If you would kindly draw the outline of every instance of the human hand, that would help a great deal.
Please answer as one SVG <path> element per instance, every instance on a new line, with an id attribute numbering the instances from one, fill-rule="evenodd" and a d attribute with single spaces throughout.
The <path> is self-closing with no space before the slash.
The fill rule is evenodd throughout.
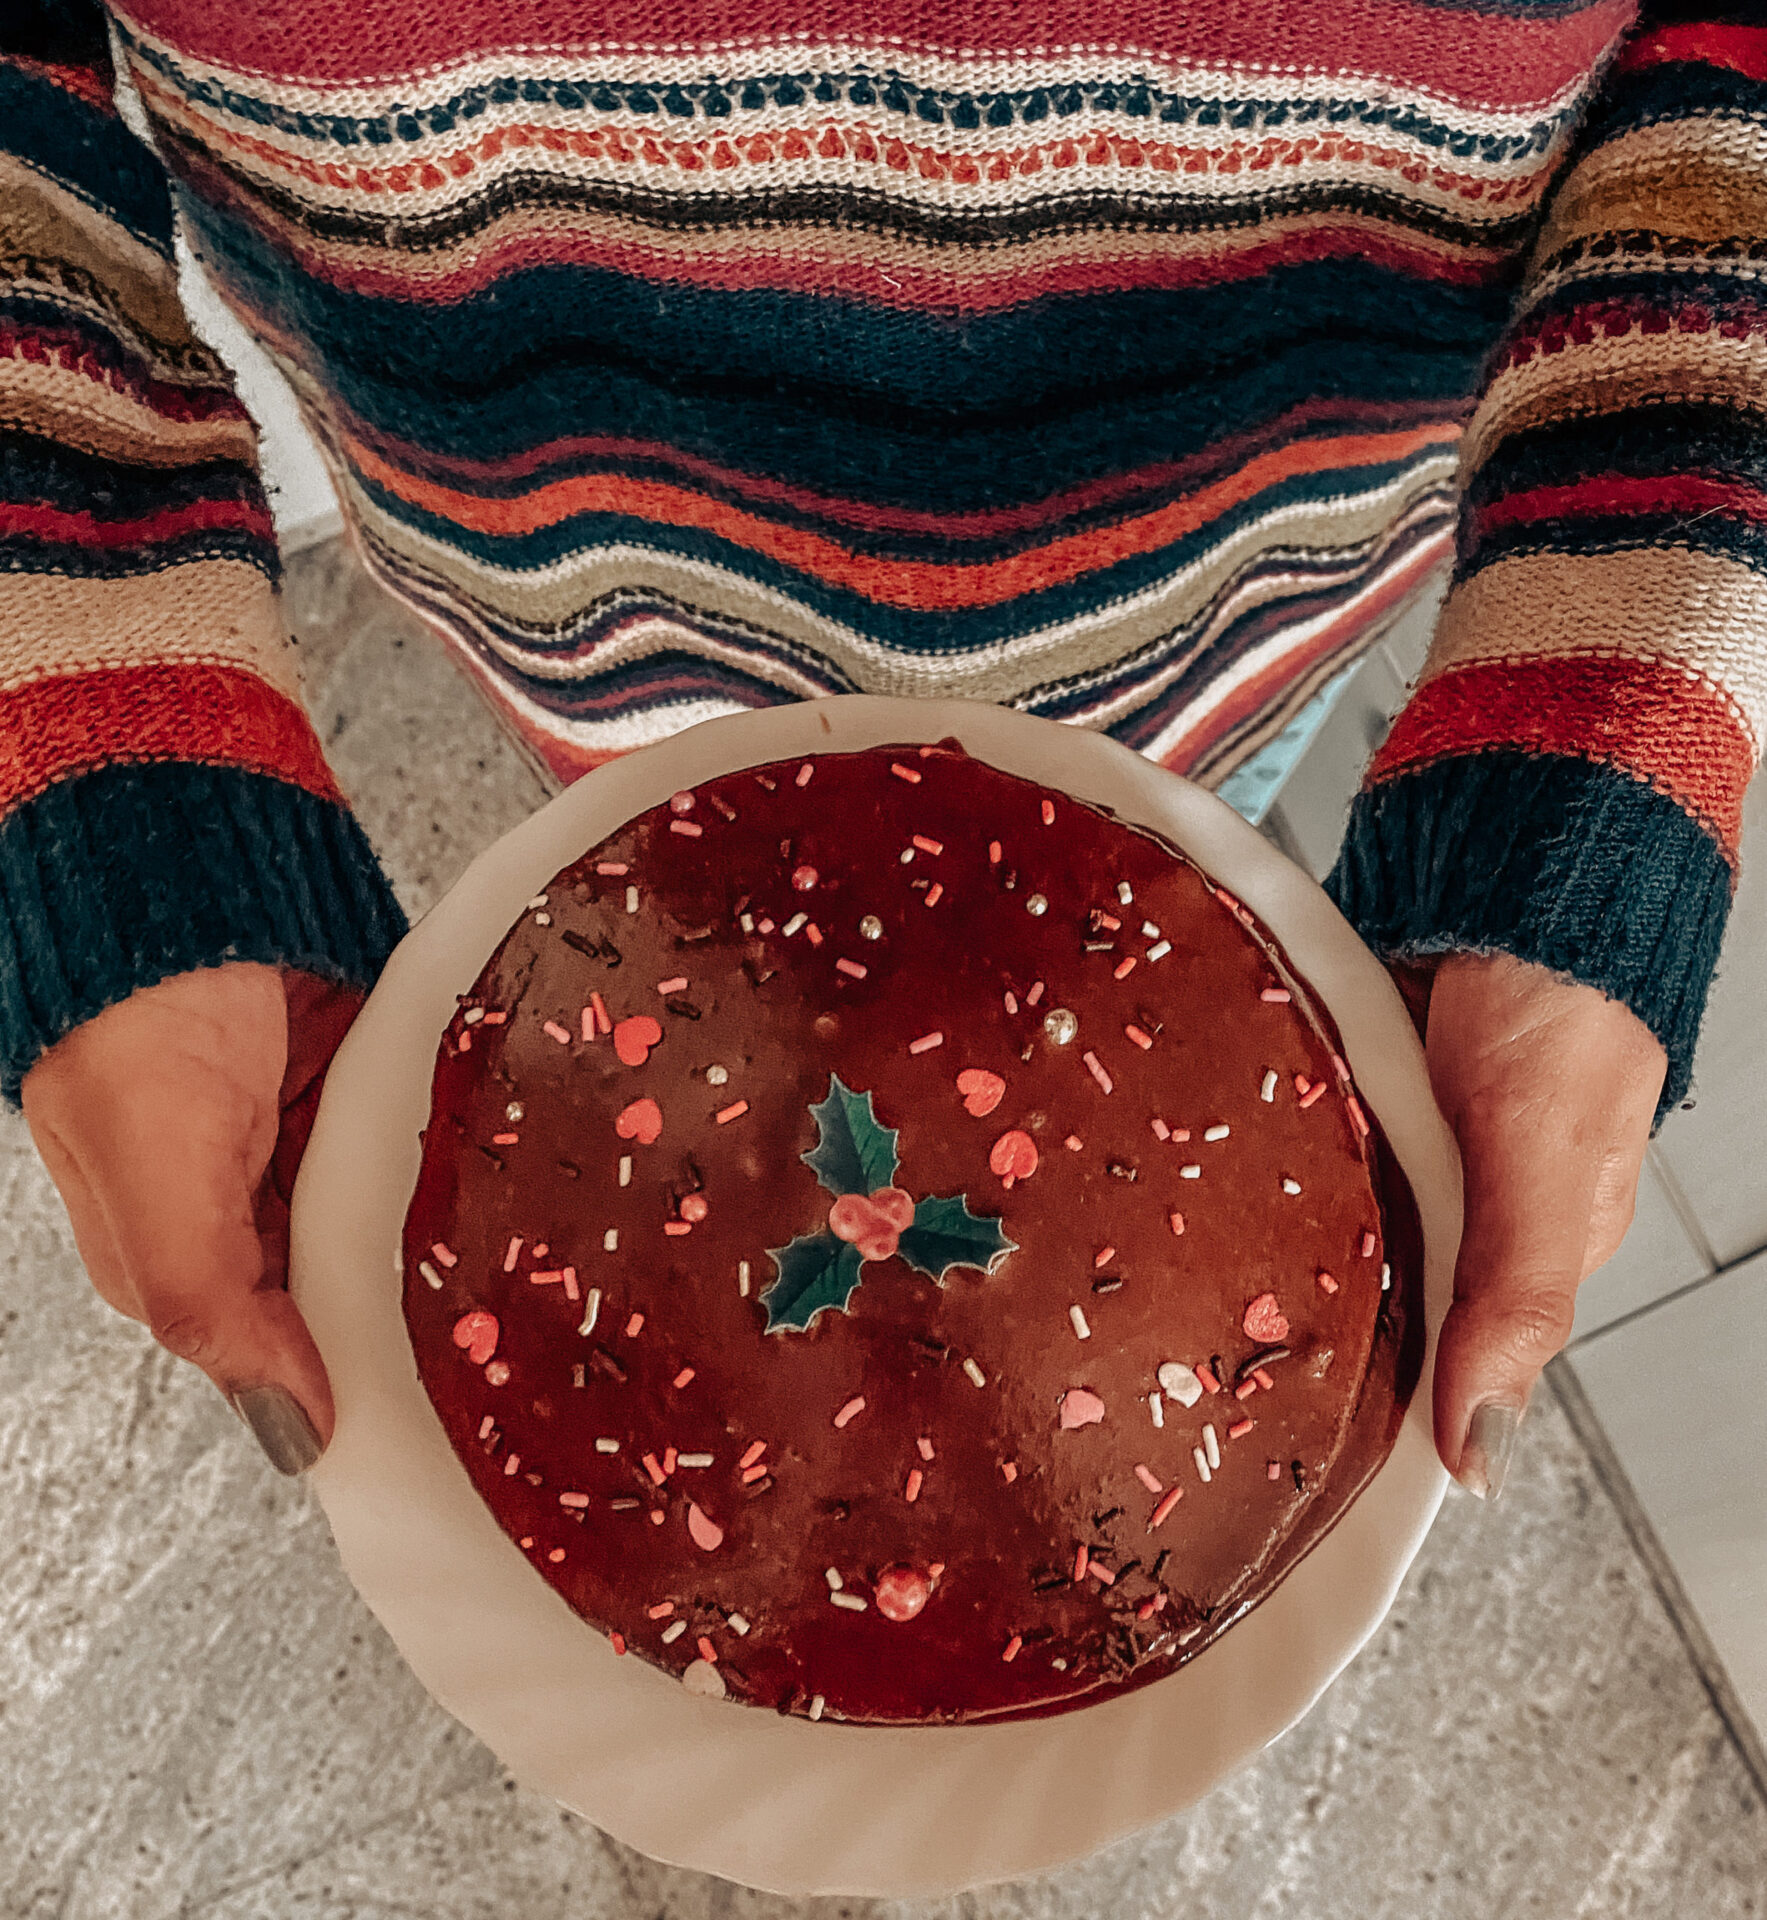
<path id="1" fill-rule="evenodd" d="M 146 1324 L 158 1343 L 205 1371 L 250 1427 L 280 1472 L 304 1472 L 329 1443 L 335 1418 L 330 1386 L 318 1350 L 287 1292 L 289 1202 L 330 1060 L 365 996 L 307 974 L 249 962 L 182 973 L 136 992 L 73 1030 L 39 1059 L 23 1082 L 23 1107 L 35 1144 L 64 1199 L 82 1260 L 100 1295 L 117 1310 Z"/>
<path id="2" fill-rule="evenodd" d="M 1421 1030 L 1435 1096 L 1458 1142 L 1464 1171 L 1464 1227 L 1454 1278 L 1454 1300 L 1437 1345 L 1433 1403 L 1436 1446 L 1444 1464 L 1471 1492 L 1493 1501 L 1501 1489 L 1517 1425 L 1540 1372 L 1570 1336 L 1578 1284 L 1615 1253 L 1633 1217 L 1637 1183 L 1668 1061 L 1661 1043 L 1630 1010 L 1593 989 L 1507 955 L 1449 955 L 1429 970 L 1400 966 L 1394 972 Z"/>

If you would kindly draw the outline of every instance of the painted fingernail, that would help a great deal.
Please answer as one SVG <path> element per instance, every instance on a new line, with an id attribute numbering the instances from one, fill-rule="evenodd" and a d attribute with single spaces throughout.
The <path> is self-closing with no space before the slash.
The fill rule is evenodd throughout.
<path id="1" fill-rule="evenodd" d="M 232 1405 L 254 1435 L 274 1468 L 289 1477 L 303 1473 L 313 1466 L 323 1451 L 319 1436 L 299 1402 L 283 1388 L 274 1384 L 238 1391 L 231 1396 Z"/>
<path id="2" fill-rule="evenodd" d="M 1493 1401 L 1479 1405 L 1471 1420 L 1455 1476 L 1464 1487 L 1487 1503 L 1494 1503 L 1500 1495 L 1509 1464 L 1521 1410 L 1513 1404 Z"/>

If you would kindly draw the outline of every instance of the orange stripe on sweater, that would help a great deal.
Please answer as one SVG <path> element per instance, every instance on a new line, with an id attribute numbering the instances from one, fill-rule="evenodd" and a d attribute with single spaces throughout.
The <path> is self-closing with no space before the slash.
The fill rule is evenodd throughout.
<path id="1" fill-rule="evenodd" d="M 575 476 L 549 483 L 513 500 L 485 499 L 404 473 L 357 440 L 351 457 L 363 474 L 410 504 L 473 532 L 516 538 L 588 512 L 617 513 L 670 526 L 699 528 L 833 586 L 844 587 L 881 604 L 926 611 L 999 605 L 1176 542 L 1257 494 L 1295 475 L 1384 464 L 1458 439 L 1459 429 L 1452 424 L 1435 424 L 1396 433 L 1305 440 L 1257 457 L 1224 478 L 1156 511 L 994 562 L 961 564 L 893 560 L 856 554 L 821 536 L 781 526 L 678 487 L 614 475 Z"/>
<path id="2" fill-rule="evenodd" d="M 1616 62 L 1615 71 L 1633 71 L 1670 63 L 1699 63 L 1731 70 L 1755 80 L 1767 79 L 1767 28 L 1710 22 L 1684 22 L 1646 32 L 1627 45 Z"/>
<path id="3" fill-rule="evenodd" d="M 1606 763 L 1666 793 L 1715 835 L 1733 868 L 1738 860 L 1743 795 L 1754 769 L 1753 749 L 1723 693 L 1672 667 L 1627 659 L 1562 659 L 1536 662 L 1486 662 L 1448 670 L 1419 688 L 1369 767 L 1368 783 L 1377 784 L 1447 757 L 1510 748 Z"/>
<path id="4" fill-rule="evenodd" d="M 251 674 L 227 667 L 195 665 L 107 670 L 35 682 L 0 699 L 0 813 L 10 812 L 58 782 L 111 765 L 181 762 L 234 767 L 285 781 L 341 806 L 342 801 L 308 717 L 301 708 Z"/>

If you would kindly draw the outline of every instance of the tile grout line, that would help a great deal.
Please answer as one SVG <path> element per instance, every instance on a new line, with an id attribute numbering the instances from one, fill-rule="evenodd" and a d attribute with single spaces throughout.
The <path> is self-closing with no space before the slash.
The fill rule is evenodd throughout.
<path id="1" fill-rule="evenodd" d="M 1763 1800 L 1767 1800 L 1767 1747 L 1732 1685 L 1726 1671 L 1579 1380 L 1564 1354 L 1549 1363 L 1544 1374 L 1642 1563 L 1713 1708 Z"/>
<path id="2" fill-rule="evenodd" d="M 1767 1241 L 1706 1274 L 1638 1307 L 1634 1308 L 1567 1342 L 1563 1352 L 1569 1356 L 1611 1333 L 1667 1306 L 1680 1301 L 1767 1255 Z"/>
<path id="3" fill-rule="evenodd" d="M 1694 1207 L 1687 1197 L 1677 1177 L 1659 1151 L 1656 1140 L 1647 1143 L 1646 1158 L 1683 1230 L 1699 1256 L 1713 1273 L 1727 1264 L 1721 1261 Z"/>

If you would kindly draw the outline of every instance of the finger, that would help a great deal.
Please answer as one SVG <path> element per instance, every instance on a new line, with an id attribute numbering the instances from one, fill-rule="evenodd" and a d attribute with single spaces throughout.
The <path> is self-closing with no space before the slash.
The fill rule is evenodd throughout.
<path id="1" fill-rule="evenodd" d="M 80 1259 L 101 1298 L 123 1315 L 140 1320 L 139 1306 L 125 1274 L 115 1237 L 97 1197 L 76 1158 L 44 1114 L 28 1075 L 22 1101 L 34 1144 L 63 1201 Z"/>

